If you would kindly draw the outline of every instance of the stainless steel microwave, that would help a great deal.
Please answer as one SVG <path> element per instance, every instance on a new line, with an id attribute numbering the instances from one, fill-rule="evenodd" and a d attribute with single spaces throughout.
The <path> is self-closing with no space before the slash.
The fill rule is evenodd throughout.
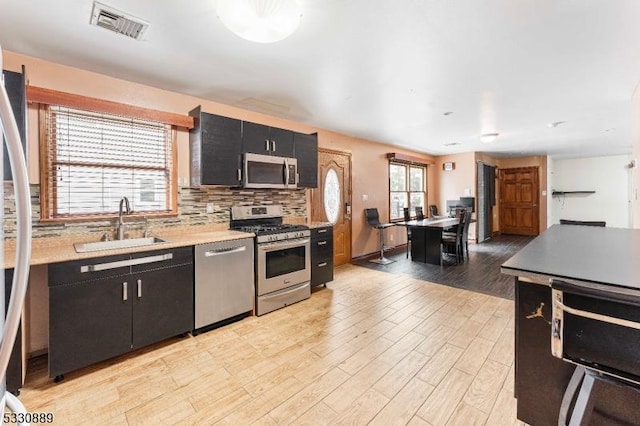
<path id="1" fill-rule="evenodd" d="M 272 156 L 250 153 L 245 153 L 243 165 L 243 188 L 269 188 L 292 189 L 297 188 L 298 180 L 297 159 L 292 158 Z"/>

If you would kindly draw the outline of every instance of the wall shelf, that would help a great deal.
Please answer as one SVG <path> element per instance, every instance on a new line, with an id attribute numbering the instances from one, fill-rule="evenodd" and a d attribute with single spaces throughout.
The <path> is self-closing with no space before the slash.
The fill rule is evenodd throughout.
<path id="1" fill-rule="evenodd" d="M 574 195 L 578 195 L 582 194 L 583 195 L 593 194 L 596 192 L 594 191 L 554 191 L 556 190 L 552 191 L 552 196 Z"/>

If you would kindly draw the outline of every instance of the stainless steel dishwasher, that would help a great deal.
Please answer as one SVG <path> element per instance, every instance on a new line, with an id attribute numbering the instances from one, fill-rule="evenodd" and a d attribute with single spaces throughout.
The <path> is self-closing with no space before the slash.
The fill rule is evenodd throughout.
<path id="1" fill-rule="evenodd" d="M 195 289 L 194 293 L 195 305 L 195 330 L 201 329 L 215 323 L 252 311 L 254 306 L 255 291 L 254 286 L 254 245 L 253 238 L 242 239 L 195 245 Z"/>

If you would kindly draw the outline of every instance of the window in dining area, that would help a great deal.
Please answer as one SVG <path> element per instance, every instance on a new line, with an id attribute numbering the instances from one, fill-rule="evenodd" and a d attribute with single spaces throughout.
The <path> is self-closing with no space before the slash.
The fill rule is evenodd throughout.
<path id="1" fill-rule="evenodd" d="M 426 167 L 406 164 L 391 161 L 389 164 L 389 188 L 390 210 L 390 220 L 404 220 L 403 208 L 408 207 L 411 216 L 416 217 L 415 208 L 420 207 L 425 211 L 426 189 Z"/>

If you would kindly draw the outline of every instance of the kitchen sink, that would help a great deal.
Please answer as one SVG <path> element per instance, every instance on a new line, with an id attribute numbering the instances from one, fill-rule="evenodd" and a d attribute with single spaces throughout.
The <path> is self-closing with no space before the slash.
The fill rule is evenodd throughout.
<path id="1" fill-rule="evenodd" d="M 150 237 L 146 238 L 139 238 L 118 240 L 94 242 L 92 243 L 75 243 L 74 246 L 76 252 L 80 253 L 98 251 L 120 249 L 127 248 L 148 246 L 167 242 L 166 240 L 155 237 Z"/>

